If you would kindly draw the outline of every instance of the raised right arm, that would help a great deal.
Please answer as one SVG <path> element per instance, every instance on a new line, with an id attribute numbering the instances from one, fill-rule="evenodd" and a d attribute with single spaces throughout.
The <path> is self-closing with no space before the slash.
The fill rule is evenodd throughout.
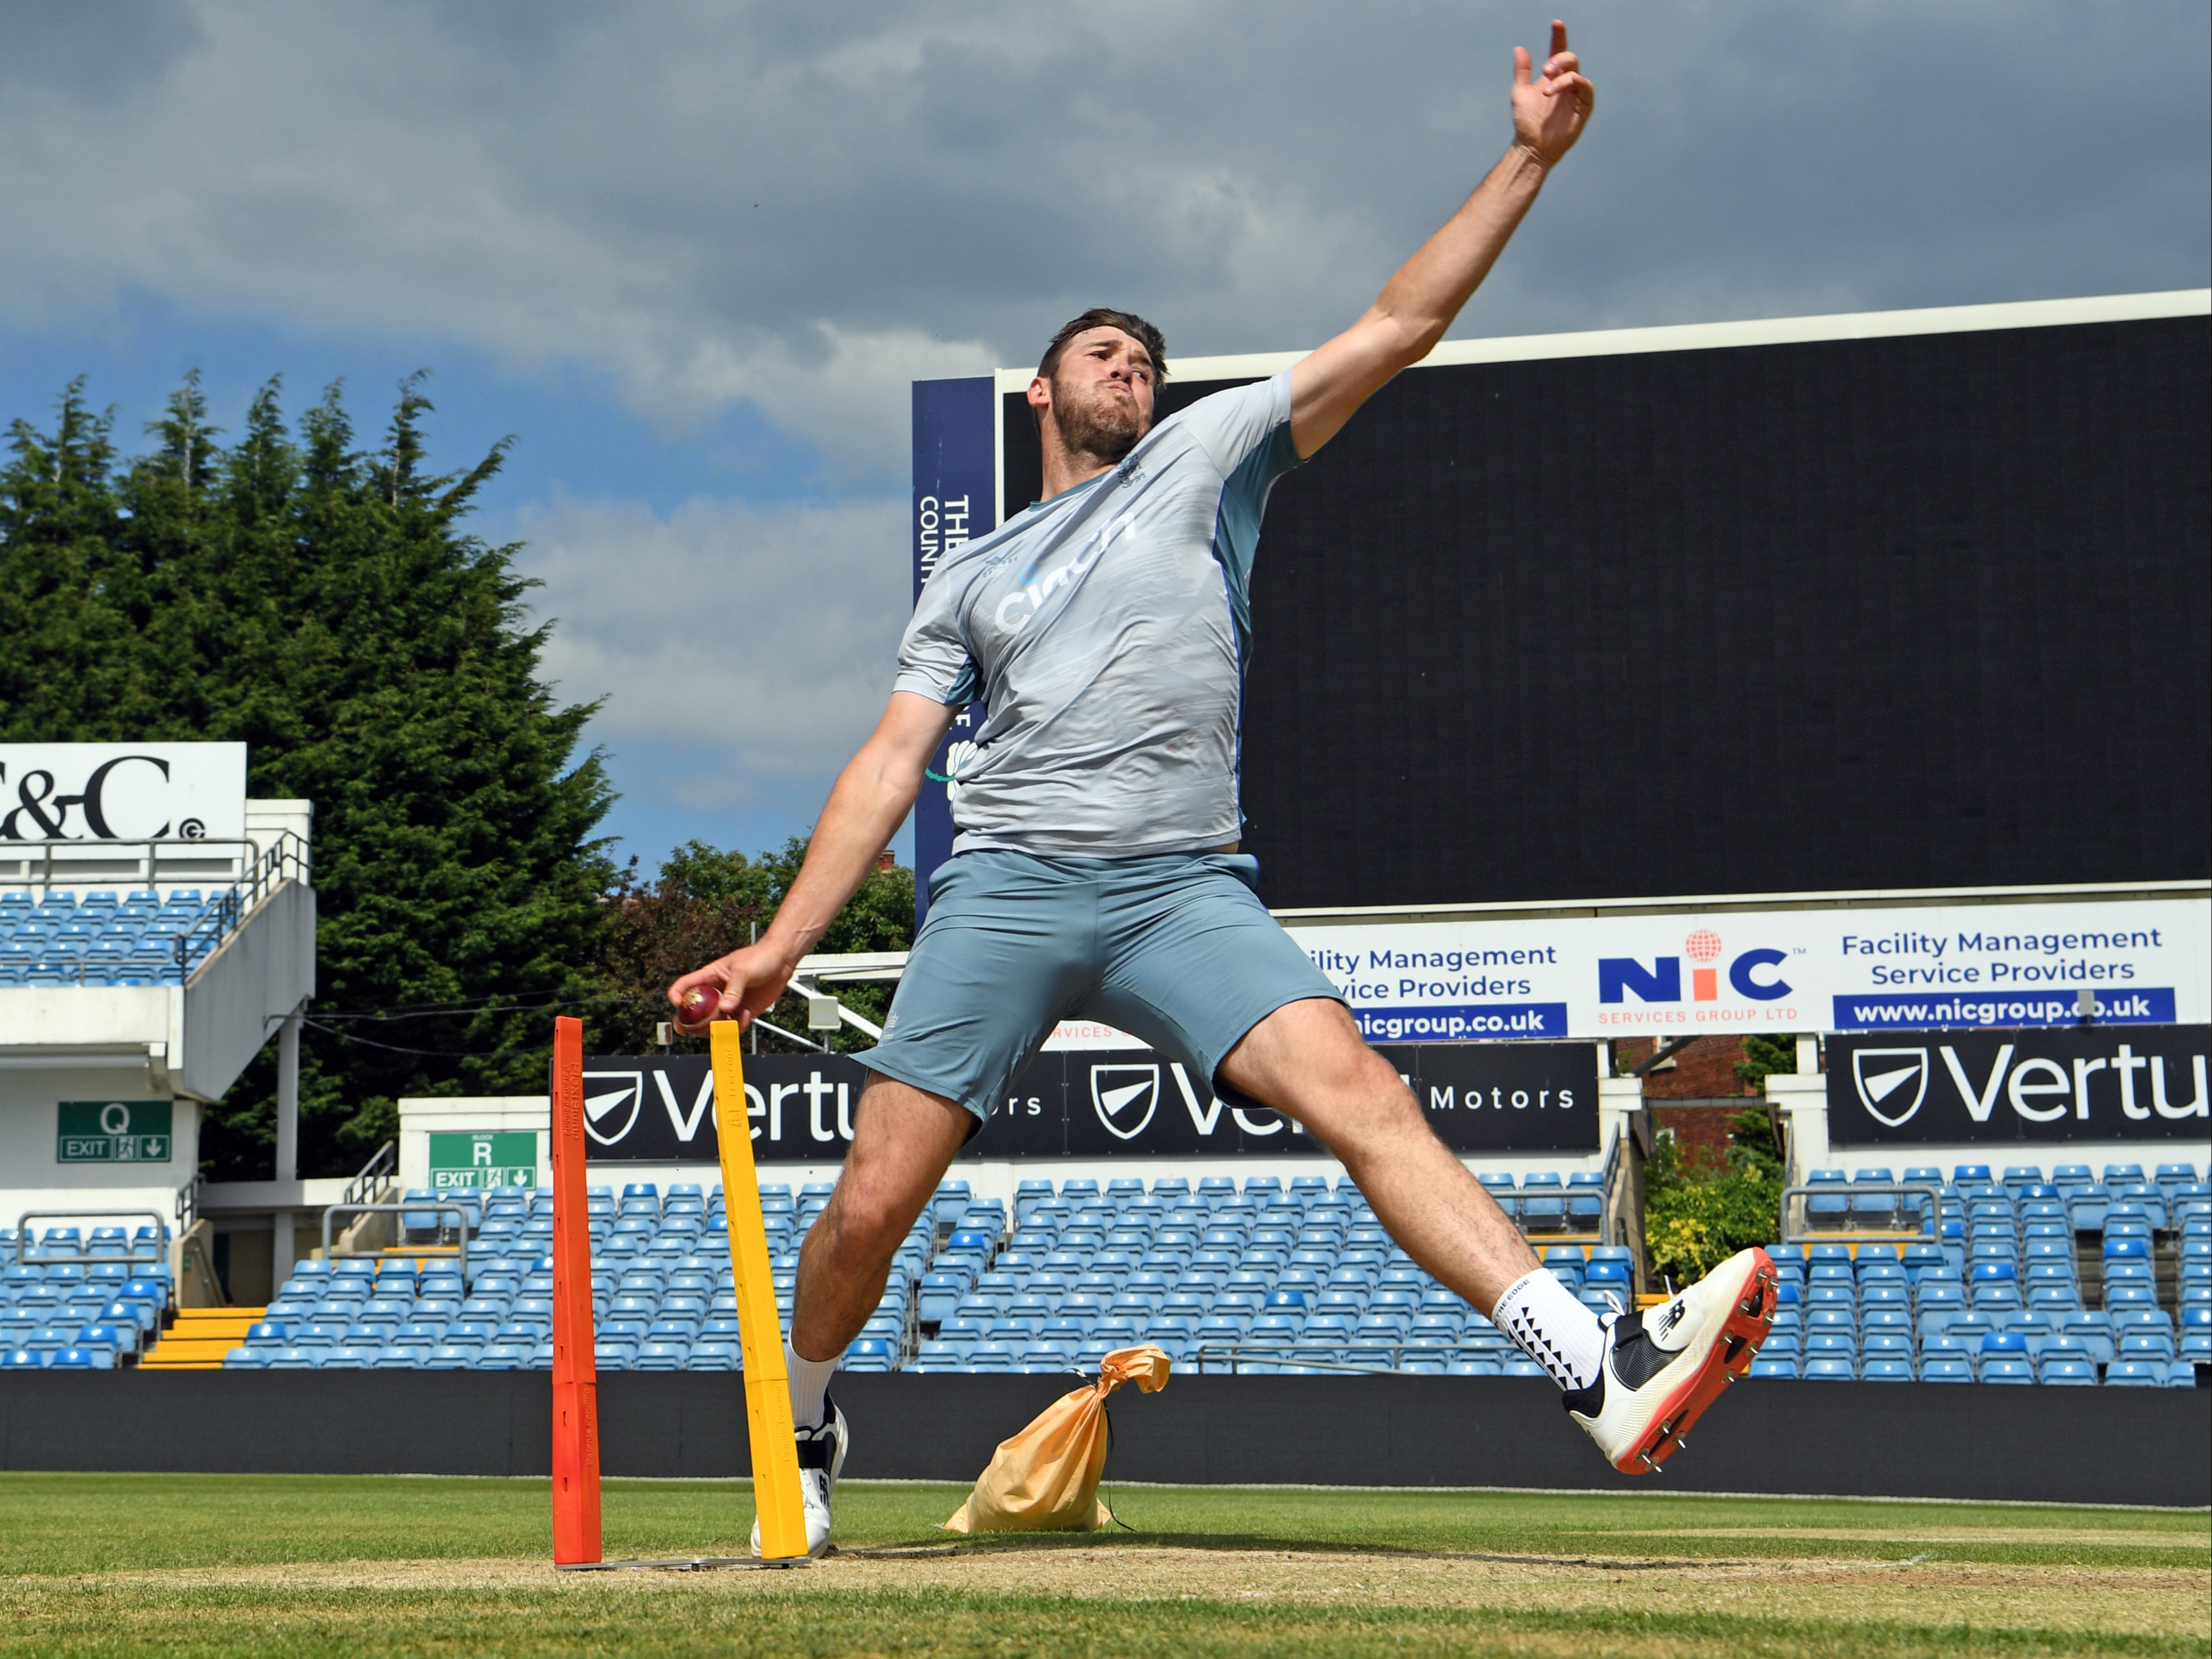
<path id="1" fill-rule="evenodd" d="M 1492 267 L 1534 199 L 1548 172 L 1577 141 L 1594 104 L 1594 89 L 1568 46 L 1565 25 L 1554 21 L 1550 56 L 1534 79 L 1529 53 L 1518 47 L 1510 95 L 1516 141 L 1456 214 L 1401 266 L 1368 311 L 1352 326 L 1297 363 L 1291 371 L 1292 438 L 1300 458 L 1310 458 L 1334 435 L 1361 405 L 1400 371 L 1427 356 Z"/>
<path id="2" fill-rule="evenodd" d="M 775 1004 L 799 964 L 862 882 L 913 806 L 927 766 L 957 710 L 914 692 L 894 692 L 876 730 L 841 774 L 815 828 L 800 873 L 758 941 L 673 981 L 666 994 L 680 1014 L 684 996 L 697 986 L 720 994 L 715 1018 L 737 1018 L 742 1026 Z M 704 1029 L 678 1023 L 685 1031 Z"/>

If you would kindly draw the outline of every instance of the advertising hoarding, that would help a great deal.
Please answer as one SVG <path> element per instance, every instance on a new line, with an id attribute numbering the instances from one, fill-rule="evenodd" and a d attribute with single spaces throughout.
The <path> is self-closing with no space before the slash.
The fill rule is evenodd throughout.
<path id="1" fill-rule="evenodd" d="M 985 376 L 915 382 L 912 390 L 912 512 L 910 526 L 914 591 L 916 598 L 941 557 L 996 527 L 993 380 Z M 951 799 L 961 762 L 973 751 L 972 733 L 981 726 L 981 704 L 960 712 L 927 769 L 915 808 L 917 930 L 927 910 L 927 874 L 950 856 L 954 836 Z"/>
<path id="2" fill-rule="evenodd" d="M 2212 1137 L 2206 1077 L 2212 1030 L 2200 1025 L 2146 1029 L 1917 1032 L 1908 1041 L 1889 1036 L 1838 1037 L 1827 1045 L 1828 1139 L 1832 1146 L 2190 1139 L 2201 1143 Z"/>
<path id="3" fill-rule="evenodd" d="M 980 1158 L 1164 1156 L 1249 1154 L 1327 1156 L 1325 1148 L 1275 1111 L 1223 1101 L 1184 1068 L 1151 1049 L 1082 1048 L 1040 1053 L 966 1152 Z M 1398 1067 L 1441 1138 L 1456 1151 L 1591 1152 L 1598 1149 L 1597 1061 L 1593 1044 L 1393 1045 L 1382 1050 Z M 587 1153 L 593 1163 L 702 1163 L 718 1158 L 718 1106 L 707 1055 L 681 1054 L 586 1058 L 584 1079 Z M 854 1105 L 871 1074 L 848 1054 L 750 1054 L 745 1060 L 747 1112 L 757 1162 L 837 1161 L 852 1139 Z"/>
<path id="4" fill-rule="evenodd" d="M 120 744 L 0 744 L 0 842 L 237 839 L 245 836 L 247 745 L 242 743 L 154 743 Z"/>
<path id="5" fill-rule="evenodd" d="M 2090 992 L 2097 1025 L 2163 1025 L 2212 1020 L 2212 901 L 2194 898 L 1911 906 L 1382 924 L 1292 925 L 1288 931 L 1340 989 L 1370 1042 L 1785 1032 L 2075 1026 L 2081 1020 L 2081 992 Z"/>

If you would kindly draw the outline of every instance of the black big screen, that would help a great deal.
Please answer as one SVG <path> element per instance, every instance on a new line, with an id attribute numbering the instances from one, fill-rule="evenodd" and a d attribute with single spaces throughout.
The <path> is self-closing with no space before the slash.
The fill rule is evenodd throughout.
<path id="1" fill-rule="evenodd" d="M 2212 397 L 2205 319 L 2185 319 L 1419 369 L 1401 375 L 1273 495 L 1260 547 L 1245 717 L 1243 803 L 1269 903 L 1299 907 L 2186 878 L 2212 874 Z M 1027 407 L 1003 400 L 1007 508 L 1037 495 L 1040 453 Z M 1170 384 L 1163 416 L 1224 384 Z"/>

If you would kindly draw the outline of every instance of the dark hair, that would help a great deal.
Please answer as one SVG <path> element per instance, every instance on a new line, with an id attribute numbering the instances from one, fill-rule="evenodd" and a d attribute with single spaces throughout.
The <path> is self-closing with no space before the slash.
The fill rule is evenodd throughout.
<path id="1" fill-rule="evenodd" d="M 1133 313 L 1105 307 L 1093 307 L 1063 325 L 1054 337 L 1037 367 L 1037 377 L 1051 380 L 1068 343 L 1078 335 L 1098 327 L 1114 327 L 1129 335 L 1143 345 L 1152 358 L 1155 387 L 1165 381 L 1168 373 L 1164 335 L 1154 325 Z"/>

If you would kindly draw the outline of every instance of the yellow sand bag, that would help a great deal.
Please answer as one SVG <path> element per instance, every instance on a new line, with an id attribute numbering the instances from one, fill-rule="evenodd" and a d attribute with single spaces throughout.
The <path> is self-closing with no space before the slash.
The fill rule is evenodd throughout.
<path id="1" fill-rule="evenodd" d="M 1018 1434 L 1000 1444 L 968 1500 L 944 1526 L 955 1532 L 1030 1530 L 1091 1530 L 1111 1522 L 1113 1516 L 1097 1495 L 1109 1448 L 1103 1402 L 1123 1382 L 1134 1381 L 1144 1393 L 1158 1392 L 1168 1378 L 1171 1362 L 1157 1346 L 1143 1345 L 1106 1354 L 1097 1381 L 1058 1399 Z"/>

